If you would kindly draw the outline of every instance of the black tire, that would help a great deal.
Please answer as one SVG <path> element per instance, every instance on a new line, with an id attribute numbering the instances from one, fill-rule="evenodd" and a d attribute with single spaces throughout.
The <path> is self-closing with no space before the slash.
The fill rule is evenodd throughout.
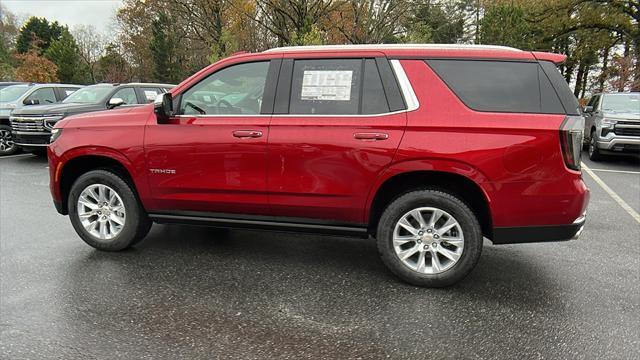
<path id="1" fill-rule="evenodd" d="M 590 139 L 589 143 L 588 152 L 589 159 L 592 161 L 598 161 L 602 160 L 603 156 L 598 148 L 597 143 L 596 135 L 595 131 L 592 131 L 590 135 Z"/>
<path id="2" fill-rule="evenodd" d="M 476 265 L 481 255 L 483 239 L 481 227 L 474 212 L 461 200 L 452 194 L 438 190 L 426 189 L 407 193 L 395 199 L 384 211 L 379 222 L 377 233 L 377 247 L 383 262 L 392 272 L 403 280 L 416 286 L 433 287 L 444 287 L 449 286 L 463 279 Z M 444 211 L 453 216 L 460 226 L 464 237 L 464 246 L 459 259 L 448 269 L 442 272 L 434 274 L 426 274 L 417 271 L 404 264 L 396 254 L 393 244 L 393 234 L 396 224 L 407 212 L 422 207 L 433 207 Z"/>
<path id="3" fill-rule="evenodd" d="M 139 201 L 132 186 L 128 184 L 125 180 L 115 173 L 108 170 L 94 170 L 84 174 L 77 179 L 72 186 L 68 199 L 68 208 L 69 214 L 73 227 L 81 238 L 88 244 L 97 249 L 107 251 L 119 251 L 127 248 L 142 240 L 150 230 L 152 223 Z M 83 190 L 89 186 L 95 184 L 100 184 L 105 185 L 114 190 L 121 197 L 126 213 L 126 219 L 121 231 L 114 237 L 108 240 L 101 239 L 89 233 L 82 224 L 77 209 L 77 205 L 78 199 Z"/>
<path id="4" fill-rule="evenodd" d="M 11 133 L 12 129 L 9 125 L 0 125 L 0 156 L 6 156 L 11 155 L 16 153 L 19 149 L 13 142 Z"/>

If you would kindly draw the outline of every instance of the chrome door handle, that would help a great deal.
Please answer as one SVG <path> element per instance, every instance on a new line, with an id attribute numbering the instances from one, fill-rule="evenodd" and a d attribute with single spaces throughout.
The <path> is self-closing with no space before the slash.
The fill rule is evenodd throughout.
<path id="1" fill-rule="evenodd" d="M 360 140 L 385 140 L 389 138 L 389 135 L 386 133 L 355 133 L 353 138 Z"/>
<path id="2" fill-rule="evenodd" d="M 233 136 L 239 138 L 257 138 L 262 137 L 263 133 L 261 131 L 251 130 L 236 130 L 234 131 L 233 132 Z"/>

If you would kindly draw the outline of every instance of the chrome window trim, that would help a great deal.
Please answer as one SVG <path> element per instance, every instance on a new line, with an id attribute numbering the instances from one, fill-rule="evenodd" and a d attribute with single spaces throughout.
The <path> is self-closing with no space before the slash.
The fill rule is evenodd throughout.
<path id="1" fill-rule="evenodd" d="M 398 84 L 405 100 L 407 107 L 407 109 L 376 114 L 230 114 L 226 115 L 222 114 L 200 115 L 177 115 L 176 118 L 213 118 L 236 117 L 315 117 L 319 118 L 332 117 L 379 117 L 399 114 L 417 110 L 420 105 L 416 95 L 406 74 L 399 60 L 389 60 L 398 81 Z"/>
<path id="2" fill-rule="evenodd" d="M 398 81 L 399 85 L 407 106 L 407 112 L 415 110 L 419 108 L 419 102 L 416 95 L 406 74 L 399 60 L 395 59 L 389 61 L 391 65 Z"/>

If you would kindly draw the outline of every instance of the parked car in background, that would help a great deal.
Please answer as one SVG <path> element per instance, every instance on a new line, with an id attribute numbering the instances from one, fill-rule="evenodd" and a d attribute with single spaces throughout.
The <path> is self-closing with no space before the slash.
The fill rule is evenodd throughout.
<path id="1" fill-rule="evenodd" d="M 51 192 L 58 212 L 68 214 L 75 230 L 86 243 L 100 250 L 123 250 L 144 238 L 154 221 L 352 235 L 377 238 L 378 251 L 388 268 L 405 281 L 422 286 L 447 286 L 465 277 L 477 264 L 485 236 L 496 244 L 567 240 L 577 237 L 584 225 L 589 192 L 582 179 L 580 159 L 584 121 L 577 101 L 556 66 L 567 56 L 492 46 L 429 45 L 353 45 L 279 48 L 260 53 L 236 55 L 209 66 L 159 98 L 153 105 L 73 116 L 56 124 L 48 148 Z"/>
<path id="2" fill-rule="evenodd" d="M 595 94 L 584 108 L 585 118 L 585 142 L 588 146 L 589 158 L 594 161 L 602 160 L 603 155 L 640 154 L 640 92 L 628 92 L 626 93 L 603 93 Z"/>
<path id="3" fill-rule="evenodd" d="M 0 89 L 4 88 L 9 86 L 23 84 L 27 84 L 24 82 L 0 82 Z"/>
<path id="4" fill-rule="evenodd" d="M 79 85 L 63 84 L 46 84 L 24 83 L 18 83 L 0 89 L 0 156 L 9 155 L 15 153 L 18 149 L 13 138 L 10 122 L 10 116 L 11 112 L 27 107 L 43 104 L 54 104 L 60 102 L 68 96 L 83 87 Z"/>
<path id="5" fill-rule="evenodd" d="M 44 155 L 51 135 L 50 131 L 56 122 L 70 115 L 116 108 L 136 106 L 153 102 L 159 94 L 163 94 L 175 86 L 168 84 L 135 83 L 127 84 L 99 84 L 85 87 L 71 95 L 59 104 L 36 106 L 14 110 L 11 115 L 12 135 L 17 146 L 25 150 Z"/>

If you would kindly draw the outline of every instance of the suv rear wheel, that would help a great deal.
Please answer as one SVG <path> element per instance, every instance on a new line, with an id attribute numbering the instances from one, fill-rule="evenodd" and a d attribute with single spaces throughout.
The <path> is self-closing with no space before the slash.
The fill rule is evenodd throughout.
<path id="1" fill-rule="evenodd" d="M 16 153 L 18 149 L 13 140 L 11 132 L 12 130 L 10 126 L 4 125 L 0 125 L 0 156 L 12 155 L 12 154 Z"/>
<path id="2" fill-rule="evenodd" d="M 151 226 L 151 222 L 134 193 L 133 189 L 119 176 L 112 172 L 104 170 L 96 170 L 85 173 L 73 183 L 69 196 L 68 203 L 69 216 L 76 231 L 85 242 L 96 249 L 108 251 L 118 251 L 129 247 L 145 237 Z"/>
<path id="3" fill-rule="evenodd" d="M 407 282 L 417 286 L 438 287 L 449 286 L 466 276 L 475 266 L 481 254 L 483 237 L 480 225 L 473 211 L 462 201 L 450 193 L 434 190 L 421 190 L 411 192 L 401 196 L 391 203 L 384 212 L 379 222 L 377 245 L 382 260 L 392 272 Z"/>

